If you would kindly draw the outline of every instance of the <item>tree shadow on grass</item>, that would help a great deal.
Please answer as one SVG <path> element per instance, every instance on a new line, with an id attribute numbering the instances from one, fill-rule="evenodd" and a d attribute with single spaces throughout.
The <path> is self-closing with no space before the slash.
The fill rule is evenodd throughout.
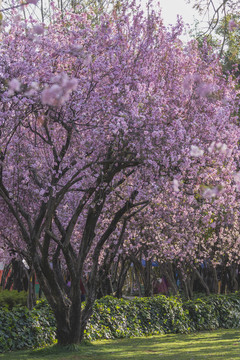
<path id="1" fill-rule="evenodd" d="M 240 359 L 240 330 L 233 329 L 229 330 L 222 329 L 210 332 L 205 332 L 185 335 L 181 334 L 171 334 L 155 336 L 144 338 L 122 339 L 110 341 L 110 340 L 97 341 L 90 344 L 84 344 L 76 349 L 67 349 L 56 345 L 42 349 L 35 350 L 21 351 L 0 355 L 0 360 L 71 360 L 142 360 L 154 360 L 158 359 L 163 360 L 235 360 Z"/>

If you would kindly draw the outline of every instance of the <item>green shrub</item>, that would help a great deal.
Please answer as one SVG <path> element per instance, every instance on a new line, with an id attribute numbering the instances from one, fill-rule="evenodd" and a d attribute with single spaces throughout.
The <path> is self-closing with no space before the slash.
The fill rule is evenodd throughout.
<path id="1" fill-rule="evenodd" d="M 6 308 L 0 309 L 0 352 L 3 352 L 11 350 L 18 350 L 26 348 L 32 348 L 44 346 L 44 345 L 53 343 L 55 339 L 55 321 L 52 313 L 45 305 L 44 309 L 35 309 L 31 311 L 24 307 L 13 308 L 11 311 Z"/>
<path id="2" fill-rule="evenodd" d="M 92 316 L 89 321 L 85 333 L 85 339 L 92 340 L 104 338 L 109 339 L 139 336 L 166 333 L 184 333 L 205 330 L 215 329 L 220 327 L 225 328 L 233 328 L 240 327 L 240 297 L 239 292 L 231 295 L 212 295 L 208 297 L 203 297 L 189 301 L 183 301 L 178 297 L 167 297 L 163 295 L 150 298 L 135 298 L 131 300 L 119 299 L 108 296 L 95 302 Z M 6 308 L 0 310 L 0 352 L 21 349 L 39 347 L 54 342 L 56 329 L 54 316 L 46 300 L 40 300 L 32 311 L 24 307 L 13 308 L 12 311 Z"/>
<path id="3" fill-rule="evenodd" d="M 13 307 L 20 306 L 27 306 L 27 292 L 23 291 L 19 292 L 16 290 L 0 290 L 0 307 L 5 307 L 9 309 L 12 309 Z"/>
<path id="4" fill-rule="evenodd" d="M 236 294 L 225 295 L 211 296 L 205 300 L 209 303 L 213 304 L 214 307 L 216 312 L 216 317 L 219 323 L 219 327 L 224 328 L 239 328 L 240 326 L 240 297 L 239 293 L 234 293 Z"/>
<path id="5" fill-rule="evenodd" d="M 211 330 L 214 329 L 219 328 L 219 322 L 214 302 L 210 302 L 200 298 L 193 301 L 188 301 L 184 303 L 183 307 L 185 312 L 188 316 L 190 321 L 190 327 L 191 331 Z"/>
<path id="6" fill-rule="evenodd" d="M 94 306 L 94 310 L 85 332 L 85 337 L 90 340 L 102 338 L 112 338 L 140 336 L 165 333 L 175 333 L 179 332 L 184 333 L 188 332 L 190 328 L 189 324 L 189 320 L 184 311 L 181 302 L 178 298 L 172 297 L 168 298 L 164 296 L 159 296 L 151 298 L 136 298 L 132 300 L 117 299 L 109 296 L 97 301 Z"/>

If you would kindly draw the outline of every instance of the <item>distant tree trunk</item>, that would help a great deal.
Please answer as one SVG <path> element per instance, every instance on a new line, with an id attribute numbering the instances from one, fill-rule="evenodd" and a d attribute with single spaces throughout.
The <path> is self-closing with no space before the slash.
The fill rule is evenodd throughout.
<path id="1" fill-rule="evenodd" d="M 152 260 L 148 260 L 147 262 L 146 260 L 146 265 L 143 270 L 143 274 L 144 290 L 144 296 L 149 297 L 153 295 L 152 277 Z"/>
<path id="2" fill-rule="evenodd" d="M 185 297 L 187 298 L 185 299 L 190 299 L 189 288 L 188 289 L 187 278 L 186 276 L 181 269 L 178 269 L 178 272 L 180 280 L 180 285 Z"/>
<path id="3" fill-rule="evenodd" d="M 187 288 L 188 286 L 188 291 L 190 299 L 194 298 L 193 297 L 193 282 L 194 274 L 192 274 L 188 276 L 186 280 Z"/>
<path id="4" fill-rule="evenodd" d="M 32 268 L 29 272 L 28 279 L 28 292 L 27 305 L 30 310 L 33 308 L 36 303 L 35 285 L 35 273 L 33 269 Z"/>
<path id="5" fill-rule="evenodd" d="M 227 287 L 227 271 L 226 266 L 223 262 L 222 267 L 221 282 L 221 291 L 220 289 L 221 294 L 225 294 Z"/>
<path id="6" fill-rule="evenodd" d="M 136 277 L 137 283 L 139 290 L 139 296 L 143 295 L 142 294 L 141 290 L 141 286 L 138 274 L 140 274 L 144 287 L 144 296 L 148 297 L 153 295 L 152 276 L 152 261 L 150 260 L 146 261 L 146 265 L 144 266 L 142 265 L 142 261 L 136 258 L 132 258 L 132 259 L 134 266 Z"/>
<path id="7" fill-rule="evenodd" d="M 227 270 L 228 272 L 229 279 L 228 283 L 230 292 L 234 292 L 238 290 L 237 272 L 237 265 L 235 264 L 230 265 Z"/>
<path id="8" fill-rule="evenodd" d="M 122 296 L 122 292 L 123 288 L 127 275 L 128 272 L 131 265 L 131 263 L 129 260 L 128 262 L 124 260 L 121 263 L 121 267 L 119 273 L 116 288 L 116 297 L 121 298 Z"/>
<path id="9" fill-rule="evenodd" d="M 134 266 L 135 279 L 137 284 L 138 290 L 138 294 L 141 298 L 142 295 L 141 286 L 140 276 L 138 275 L 141 275 L 140 270 L 135 267 Z"/>
<path id="10" fill-rule="evenodd" d="M 210 295 L 210 291 L 208 286 L 203 277 L 203 276 L 198 269 L 194 266 L 193 268 L 192 266 L 193 271 L 201 285 L 205 291 L 206 293 L 206 295 Z"/>
<path id="11" fill-rule="evenodd" d="M 237 268 L 237 277 L 236 275 L 238 284 L 238 289 L 240 289 L 240 265 L 238 265 Z"/>
<path id="12" fill-rule="evenodd" d="M 177 286 L 176 281 L 174 274 L 173 264 L 169 262 L 167 262 L 160 265 L 160 270 L 165 277 L 167 281 L 169 288 L 170 288 L 173 295 L 177 295 L 179 291 Z"/>
<path id="13" fill-rule="evenodd" d="M 107 275 L 105 272 L 105 269 L 100 269 L 99 272 L 99 283 L 97 297 L 99 299 L 105 296 L 110 295 L 113 293 L 112 282 L 111 284 L 110 274 Z"/>
<path id="14" fill-rule="evenodd" d="M 217 272 L 216 268 L 211 265 L 212 271 L 212 292 L 216 294 L 218 293 L 218 279 Z"/>

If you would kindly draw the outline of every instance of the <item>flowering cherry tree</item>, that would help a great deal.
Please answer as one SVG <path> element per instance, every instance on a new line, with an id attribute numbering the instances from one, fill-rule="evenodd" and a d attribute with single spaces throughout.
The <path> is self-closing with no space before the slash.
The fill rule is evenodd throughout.
<path id="1" fill-rule="evenodd" d="M 156 233 L 156 218 L 162 234 L 166 237 L 168 233 L 160 227 L 162 210 L 158 204 L 167 204 L 165 195 L 171 200 L 174 208 L 188 200 L 189 208 L 194 207 L 194 194 L 206 198 L 216 197 L 234 182 L 239 131 L 233 115 L 236 97 L 233 84 L 225 82 L 216 59 L 209 49 L 203 48 L 200 54 L 195 41 L 184 46 L 178 38 L 183 24 L 179 23 L 168 32 L 163 26 L 159 15 L 152 13 L 146 17 L 138 10 L 130 11 L 132 6 L 126 6 L 117 14 L 103 15 L 99 24 L 92 26 L 87 14 L 66 14 L 63 19 L 56 14 L 53 23 L 47 27 L 34 21 L 24 22 L 14 18 L 11 26 L 3 30 L 0 51 L 0 220 L 0 238 L 2 251 L 18 255 L 34 268 L 41 287 L 54 312 L 57 323 L 57 337 L 60 344 L 80 343 L 97 294 L 99 283 L 109 276 L 109 269 L 121 252 L 138 244 L 129 244 L 126 239 L 133 237 L 140 225 L 142 234 Z M 82 309 L 80 281 L 82 277 L 87 291 L 86 305 Z M 175 243 L 182 240 L 178 229 L 171 240 L 169 256 Z M 159 237 L 147 237 L 151 240 L 152 250 L 156 249 Z M 65 274 L 71 277 L 71 289 L 67 288 Z M 215 143 L 222 145 L 222 151 L 215 151 Z M 145 214 L 141 224 L 141 211 Z"/>

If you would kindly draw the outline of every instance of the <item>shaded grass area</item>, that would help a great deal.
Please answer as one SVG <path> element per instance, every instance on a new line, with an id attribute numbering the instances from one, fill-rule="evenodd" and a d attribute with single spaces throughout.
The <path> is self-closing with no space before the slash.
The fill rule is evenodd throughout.
<path id="1" fill-rule="evenodd" d="M 222 359 L 231 360 L 240 360 L 240 330 L 233 329 L 229 330 L 222 329 L 216 331 L 199 333 L 186 335 L 180 334 L 177 335 L 173 334 L 129 339 L 107 340 L 96 341 L 91 344 L 84 344 L 78 350 L 72 351 L 61 348 L 56 345 L 42 349 L 12 352 L 0 355 L 0 360 L 59 360 L 121 360 L 125 359 L 140 360 L 153 360 L 157 359 L 164 360 L 218 360 Z"/>

